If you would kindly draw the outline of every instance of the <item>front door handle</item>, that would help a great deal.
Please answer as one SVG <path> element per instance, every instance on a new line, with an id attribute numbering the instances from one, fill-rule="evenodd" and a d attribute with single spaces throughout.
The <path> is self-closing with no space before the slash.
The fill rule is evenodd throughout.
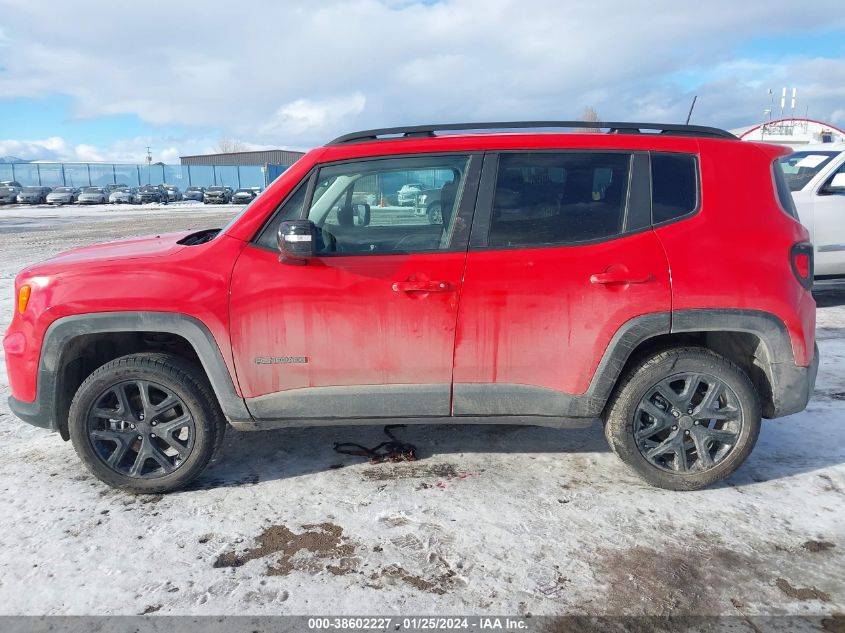
<path id="1" fill-rule="evenodd" d="M 636 276 L 623 267 L 614 270 L 613 267 L 602 273 L 598 273 L 590 275 L 590 283 L 595 284 L 611 285 L 634 284 L 639 284 L 646 283 L 654 279 L 653 275 L 649 273 L 643 276 Z"/>
<path id="2" fill-rule="evenodd" d="M 450 290 L 451 286 L 449 282 L 441 281 L 398 281 L 392 283 L 392 290 L 396 292 L 446 292 Z"/>

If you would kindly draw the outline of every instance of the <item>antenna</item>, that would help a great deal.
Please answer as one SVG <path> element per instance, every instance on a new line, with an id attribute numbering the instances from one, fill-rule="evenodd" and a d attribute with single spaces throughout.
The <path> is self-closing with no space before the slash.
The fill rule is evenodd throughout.
<path id="1" fill-rule="evenodd" d="M 685 124 L 689 124 L 694 107 L 696 103 L 697 97 L 695 94 L 691 104 Z"/>

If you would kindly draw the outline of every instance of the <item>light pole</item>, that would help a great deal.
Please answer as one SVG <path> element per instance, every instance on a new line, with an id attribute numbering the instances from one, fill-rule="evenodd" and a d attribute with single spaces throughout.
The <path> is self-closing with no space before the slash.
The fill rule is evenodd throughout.
<path id="1" fill-rule="evenodd" d="M 152 183 L 150 183 L 151 173 L 151 162 L 152 160 L 151 149 L 148 145 L 147 148 L 147 152 L 146 159 L 148 166 L 148 185 Z"/>

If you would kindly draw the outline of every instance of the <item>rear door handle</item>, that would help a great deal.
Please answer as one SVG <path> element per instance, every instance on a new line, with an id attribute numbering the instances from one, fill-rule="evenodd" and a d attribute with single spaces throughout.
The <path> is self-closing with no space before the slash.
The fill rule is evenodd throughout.
<path id="1" fill-rule="evenodd" d="M 392 290 L 396 292 L 446 292 L 450 290 L 451 286 L 450 282 L 440 281 L 398 281 L 392 283 Z"/>
<path id="2" fill-rule="evenodd" d="M 620 270 L 616 271 L 609 271 L 590 275 L 590 282 L 593 284 L 601 284 L 605 285 L 618 284 L 639 284 L 646 283 L 654 279 L 653 275 L 649 273 L 644 276 L 636 277 L 626 270 Z"/>

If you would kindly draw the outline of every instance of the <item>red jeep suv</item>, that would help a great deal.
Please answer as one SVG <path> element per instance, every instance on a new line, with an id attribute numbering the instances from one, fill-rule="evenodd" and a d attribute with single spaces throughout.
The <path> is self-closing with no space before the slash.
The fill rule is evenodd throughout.
<path id="1" fill-rule="evenodd" d="M 602 419 L 610 445 L 620 458 L 649 483 L 669 489 L 697 489 L 724 478 L 737 469 L 753 449 L 763 419 L 801 412 L 813 390 L 817 368 L 812 248 L 796 214 L 777 159 L 789 151 L 779 146 L 742 142 L 718 128 L 630 123 L 519 122 L 393 128 L 348 134 L 306 154 L 222 229 L 154 236 L 72 250 L 22 271 L 16 279 L 17 309 L 4 339 L 13 413 L 29 423 L 60 432 L 96 477 L 113 486 L 136 492 L 165 492 L 183 486 L 202 471 L 220 445 L 227 423 L 242 431 L 302 425 L 374 424 L 395 417 L 418 423 L 448 422 L 567 425 Z M 435 221 L 396 195 L 409 182 L 439 191 L 440 213 Z"/>

